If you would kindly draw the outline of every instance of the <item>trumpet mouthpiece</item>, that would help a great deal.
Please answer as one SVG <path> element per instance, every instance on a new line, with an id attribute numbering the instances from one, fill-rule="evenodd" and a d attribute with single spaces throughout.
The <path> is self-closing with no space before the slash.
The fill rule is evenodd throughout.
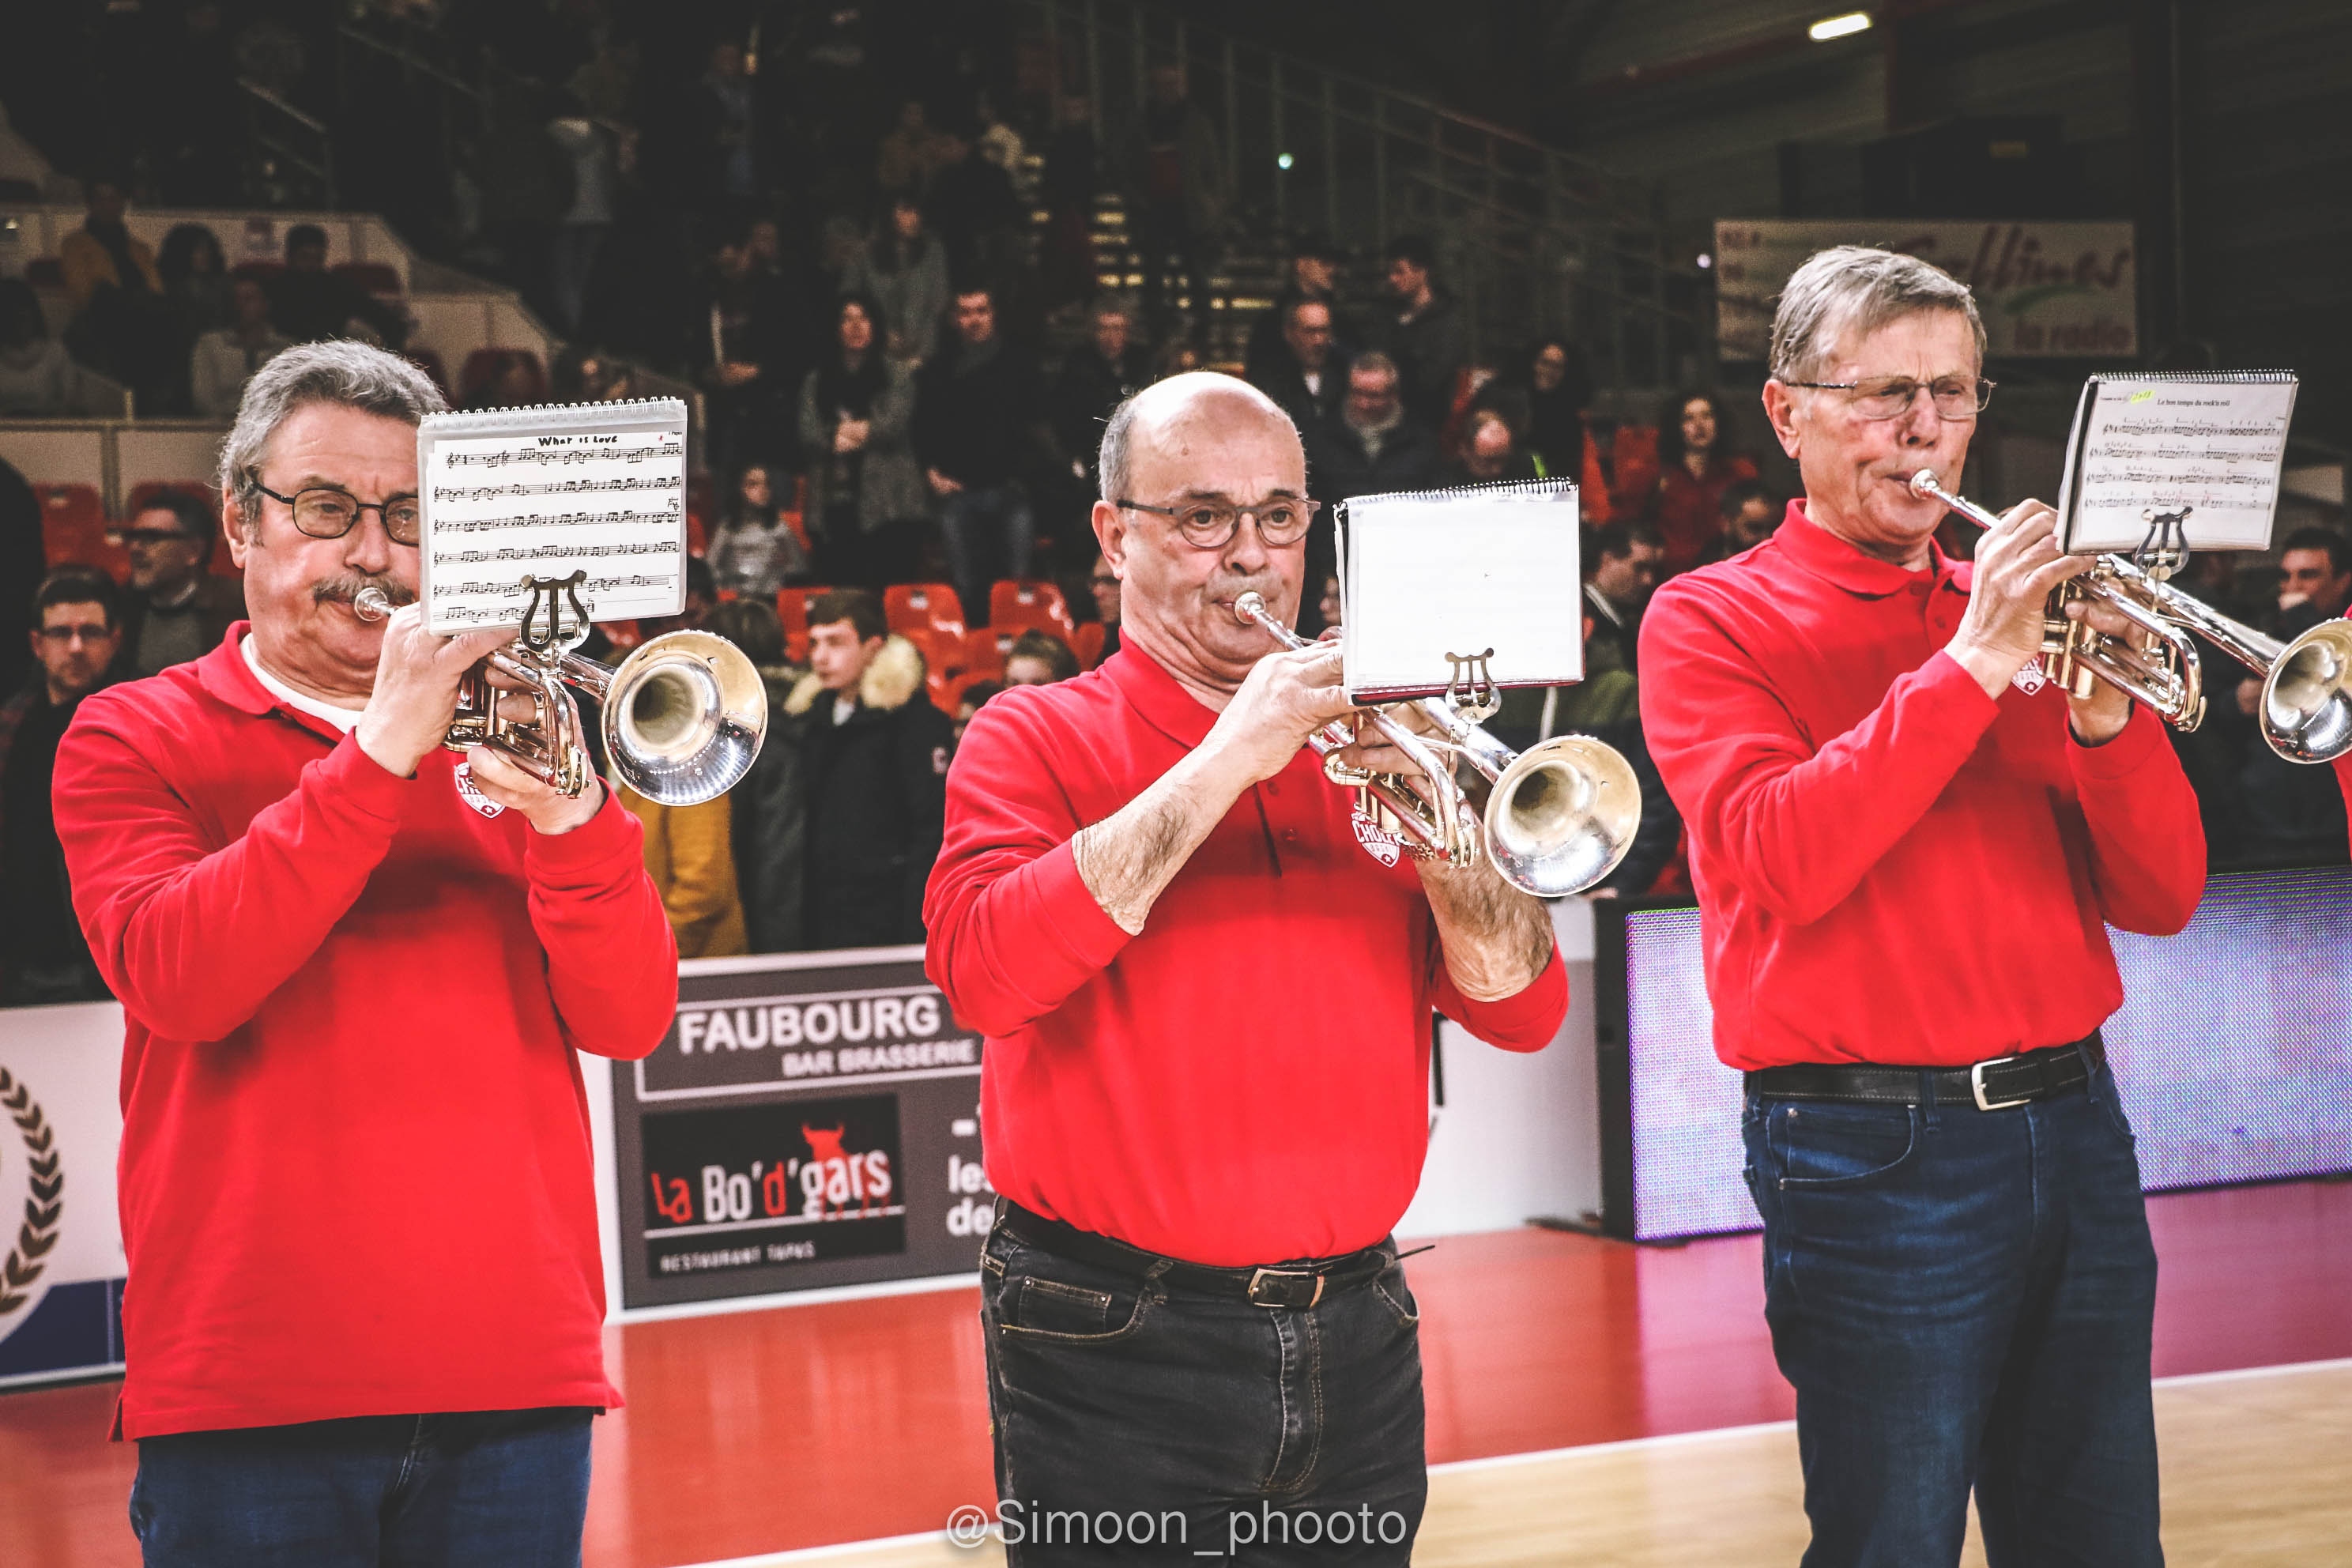
<path id="1" fill-rule="evenodd" d="M 1933 468 L 1923 468 L 1916 472 L 1908 480 L 1908 488 L 1914 496 L 1922 500 L 1940 499 L 1941 485 Z"/>
<path id="2" fill-rule="evenodd" d="M 361 589 L 352 598 L 353 613 L 362 621 L 374 622 L 388 618 L 394 607 L 390 597 L 382 588 L 371 585 Z"/>
<path id="3" fill-rule="evenodd" d="M 1236 619 L 1246 624 L 1253 623 L 1268 615 L 1267 607 L 1262 595 L 1253 590 L 1240 595 L 1234 605 Z"/>

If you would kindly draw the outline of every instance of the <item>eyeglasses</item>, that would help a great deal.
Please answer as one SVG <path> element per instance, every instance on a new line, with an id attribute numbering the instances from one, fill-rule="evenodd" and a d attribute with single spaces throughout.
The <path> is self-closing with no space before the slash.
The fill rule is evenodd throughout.
<path id="1" fill-rule="evenodd" d="M 130 546 L 152 546 L 177 542 L 197 542 L 197 536 L 180 530 L 135 529 L 122 530 L 119 535 L 121 542 Z"/>
<path id="2" fill-rule="evenodd" d="M 1906 416 L 1921 389 L 1927 390 L 1938 416 L 1946 420 L 1969 421 L 1988 405 L 1996 383 L 1983 378 L 1944 377 L 1927 384 L 1910 378 L 1895 377 L 1845 383 L 1783 382 L 1784 385 L 1853 393 L 1850 403 L 1866 420 L 1884 420 Z"/>
<path id="3" fill-rule="evenodd" d="M 362 503 L 341 489 L 328 487 L 305 489 L 289 497 L 267 489 L 255 475 L 251 480 L 259 493 L 289 507 L 297 530 L 312 538 L 337 539 L 348 534 L 364 510 L 376 510 L 388 536 L 394 543 L 415 546 L 421 534 L 421 501 L 417 496 L 396 496 L 383 503 Z"/>
<path id="4" fill-rule="evenodd" d="M 1111 504 L 1171 518 L 1187 543 L 1202 550 L 1221 549 L 1235 538 L 1243 517 L 1255 518 L 1261 539 L 1270 546 L 1290 545 L 1305 536 L 1322 502 L 1301 498 L 1270 500 L 1250 508 L 1237 508 L 1218 503 L 1197 502 L 1177 507 L 1163 507 L 1121 499 Z"/>
<path id="5" fill-rule="evenodd" d="M 86 643 L 95 643 L 110 637 L 113 634 L 112 628 L 102 623 L 79 623 L 62 626 L 45 626 L 37 628 L 37 635 L 45 643 L 59 647 L 67 646 L 77 639 Z"/>

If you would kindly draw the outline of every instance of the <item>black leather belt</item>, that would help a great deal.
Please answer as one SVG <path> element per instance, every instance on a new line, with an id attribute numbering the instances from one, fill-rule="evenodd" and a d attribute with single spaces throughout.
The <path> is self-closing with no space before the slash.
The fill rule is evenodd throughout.
<path id="1" fill-rule="evenodd" d="M 1921 1102 L 1923 1077 L 1931 1085 L 1937 1104 L 1971 1105 L 1983 1111 L 2002 1110 L 2082 1089 L 2105 1061 L 2102 1037 L 2095 1031 L 2080 1041 L 1979 1062 L 1962 1068 L 1923 1068 L 1866 1064 L 1796 1064 L 1747 1072 L 1744 1080 L 1748 1092 L 1781 1099 L 1917 1105 Z"/>
<path id="2" fill-rule="evenodd" d="M 1022 1243 L 1049 1254 L 1142 1279 L 1156 1279 L 1172 1288 L 1196 1294 L 1245 1301 L 1265 1308 L 1306 1309 L 1338 1291 L 1370 1283 L 1395 1262 L 1397 1255 L 1390 1242 L 1343 1257 L 1256 1268 L 1217 1268 L 1170 1258 L 1043 1216 L 1001 1196 L 997 1200 L 997 1223 Z"/>

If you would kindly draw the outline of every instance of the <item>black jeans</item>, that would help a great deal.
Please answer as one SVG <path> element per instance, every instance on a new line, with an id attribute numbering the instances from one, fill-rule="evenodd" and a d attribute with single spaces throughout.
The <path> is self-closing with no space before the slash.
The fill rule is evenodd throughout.
<path id="1" fill-rule="evenodd" d="M 1423 1390 L 1415 1304 L 1398 1263 L 1370 1283 L 1335 1292 L 1309 1310 L 1272 1309 L 1192 1294 L 1038 1251 L 997 1226 L 982 1248 L 982 1304 L 997 1470 L 998 1516 L 1012 1568 L 1117 1563 L 1407 1564 L 1426 1498 Z"/>

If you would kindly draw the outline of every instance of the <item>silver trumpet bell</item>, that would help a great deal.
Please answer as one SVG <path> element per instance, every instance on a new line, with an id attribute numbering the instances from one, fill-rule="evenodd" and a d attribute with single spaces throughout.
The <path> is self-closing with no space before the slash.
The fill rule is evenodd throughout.
<path id="1" fill-rule="evenodd" d="M 576 797 L 594 769 L 567 686 L 598 701 L 605 752 L 620 782 L 657 805 L 687 805 L 717 798 L 742 778 L 759 753 L 768 720 L 765 685 L 750 658 L 721 637 L 689 629 L 655 637 L 611 668 L 564 649 L 536 649 L 521 639 L 491 654 L 465 678 L 445 747 L 458 752 L 479 744 L 498 751 L 559 792 Z M 530 720 L 508 719 L 498 711 L 501 690 L 488 679 L 492 668 L 514 680 L 534 705 Z M 370 585 L 353 597 L 353 611 L 363 620 L 383 620 L 394 606 L 383 590 Z"/>
<path id="2" fill-rule="evenodd" d="M 2107 680 L 2148 705 L 2174 727 L 2187 732 L 2196 729 L 2203 715 L 2201 659 L 2192 637 L 2209 641 L 2263 680 L 2257 719 L 2265 742 L 2282 759 L 2301 763 L 2326 763 L 2352 752 L 2352 622 L 2329 619 L 2286 643 L 2221 614 L 2127 556 L 2097 555 L 2091 569 L 2053 591 L 2047 614 L 2043 646 L 2051 678 L 2078 696 L 2087 694 L 2089 679 Z M 2063 615 L 2064 605 L 2074 598 L 2107 605 L 2132 622 L 2144 639 L 2133 644 L 2107 637 Z M 2000 521 L 1997 514 L 1945 489 L 1931 469 L 1922 468 L 1909 479 L 1910 489 L 1988 529 Z"/>
<path id="3" fill-rule="evenodd" d="M 1585 891 L 1605 879 L 1629 853 L 1641 816 L 1640 787 L 1629 763 L 1616 751 L 1589 737 L 1563 735 L 1516 753 L 1444 700 L 1427 697 L 1394 706 L 1415 709 L 1436 727 L 1436 734 L 1421 734 L 1381 708 L 1368 710 L 1373 725 L 1413 763 L 1418 777 L 1372 773 L 1340 763 L 1335 753 L 1357 738 L 1338 722 L 1307 738 L 1333 783 L 1359 791 L 1359 809 L 1376 825 L 1397 835 L 1408 855 L 1467 868 L 1486 858 L 1509 884 L 1537 897 L 1552 898 Z M 1251 591 L 1235 600 L 1234 614 L 1294 649 L 1316 647 L 1272 616 L 1260 595 Z"/>

